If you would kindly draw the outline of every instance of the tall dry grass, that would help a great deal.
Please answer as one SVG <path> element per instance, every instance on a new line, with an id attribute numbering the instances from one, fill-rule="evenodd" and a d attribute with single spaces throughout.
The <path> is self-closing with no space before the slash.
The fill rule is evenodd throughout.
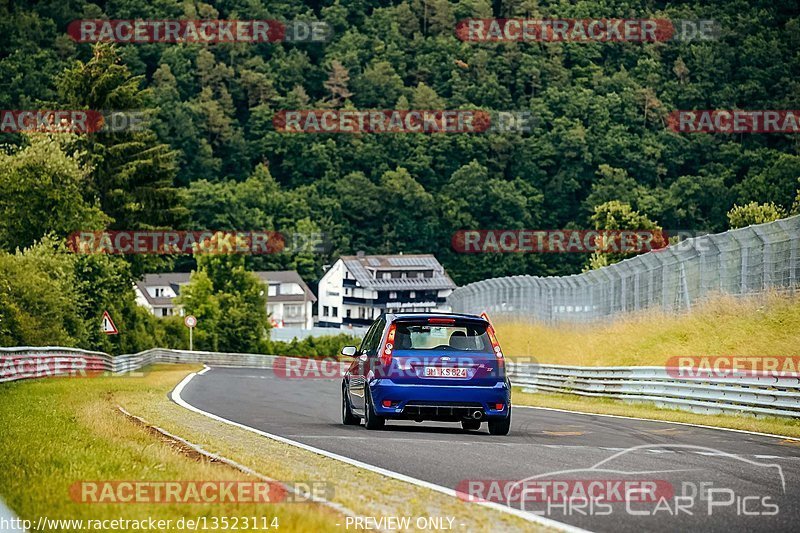
<path id="1" fill-rule="evenodd" d="M 758 356 L 800 356 L 800 299 L 776 293 L 769 294 L 746 298 L 717 295 L 696 306 L 689 312 L 678 314 L 666 314 L 658 310 L 647 311 L 611 321 L 579 325 L 564 325 L 552 326 L 515 321 L 499 322 L 495 324 L 499 341 L 509 357 L 531 356 L 541 363 L 595 366 L 626 365 L 662 365 L 672 356 L 725 355 Z"/>

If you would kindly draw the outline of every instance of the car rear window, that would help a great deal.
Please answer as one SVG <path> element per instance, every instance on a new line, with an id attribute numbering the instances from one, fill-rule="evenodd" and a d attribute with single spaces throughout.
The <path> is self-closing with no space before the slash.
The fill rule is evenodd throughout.
<path id="1" fill-rule="evenodd" d="M 396 323 L 395 344 L 395 350 L 447 350 L 492 353 L 492 347 L 485 324 L 466 322 L 457 322 L 451 325 L 437 324 L 430 324 L 418 321 L 412 322 L 398 322 Z"/>

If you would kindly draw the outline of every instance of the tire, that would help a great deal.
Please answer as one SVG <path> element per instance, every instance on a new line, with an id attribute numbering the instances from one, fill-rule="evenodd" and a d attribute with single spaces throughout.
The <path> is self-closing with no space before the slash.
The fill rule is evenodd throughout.
<path id="1" fill-rule="evenodd" d="M 385 424 L 385 418 L 377 415 L 374 410 L 370 393 L 367 389 L 366 394 L 366 401 L 364 423 L 364 427 L 369 430 L 375 430 L 382 429 Z"/>
<path id="2" fill-rule="evenodd" d="M 504 418 L 494 419 L 490 418 L 488 421 L 488 427 L 490 435 L 506 435 L 510 432 L 511 419 L 511 415 L 510 410 L 508 416 Z"/>
<path id="3" fill-rule="evenodd" d="M 462 420 L 461 423 L 462 428 L 467 431 L 475 431 L 480 429 L 481 425 L 481 420 Z"/>
<path id="4" fill-rule="evenodd" d="M 342 395 L 342 425 L 360 425 L 361 421 L 361 418 L 353 414 L 346 393 L 343 388 Z"/>

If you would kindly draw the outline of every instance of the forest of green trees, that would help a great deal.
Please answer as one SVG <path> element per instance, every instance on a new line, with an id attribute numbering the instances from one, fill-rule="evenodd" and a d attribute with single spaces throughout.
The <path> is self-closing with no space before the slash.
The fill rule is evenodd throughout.
<path id="1" fill-rule="evenodd" d="M 131 281 L 145 272 L 197 268 L 193 257 L 121 257 L 71 255 L 61 240 L 75 230 L 152 229 L 276 230 L 289 234 L 325 234 L 326 253 L 306 251 L 243 258 L 248 269 L 296 269 L 313 285 L 324 267 L 342 253 L 434 252 L 458 285 L 507 274 L 562 275 L 581 271 L 590 259 L 579 254 L 459 254 L 450 248 L 452 234 L 461 229 L 592 228 L 598 208 L 614 201 L 664 228 L 710 232 L 797 212 L 800 201 L 800 136 L 787 134 L 681 134 L 667 128 L 668 113 L 682 109 L 800 109 L 800 5 L 794 0 L 688 0 L 679 2 L 622 0 L 403 0 L 224 0 L 210 3 L 167 0 L 48 0 L 4 2 L 0 8 L 0 109 L 146 110 L 150 119 L 144 131 L 82 135 L 3 135 L 0 163 L 0 345 L 40 343 L 77 345 L 119 352 L 178 341 L 184 333 L 178 323 L 156 323 L 134 304 Z M 457 21 L 470 17 L 714 19 L 722 30 L 718 40 L 645 43 L 481 43 L 460 41 L 454 31 Z M 321 19 L 333 30 L 328 43 L 79 44 L 65 33 L 71 20 L 102 19 Z M 530 112 L 535 119 L 531 131 L 463 134 L 288 134 L 276 132 L 271 119 L 279 110 L 325 108 L 386 109 L 474 109 Z M 125 335 L 107 340 L 94 325 L 103 308 L 115 309 Z"/>

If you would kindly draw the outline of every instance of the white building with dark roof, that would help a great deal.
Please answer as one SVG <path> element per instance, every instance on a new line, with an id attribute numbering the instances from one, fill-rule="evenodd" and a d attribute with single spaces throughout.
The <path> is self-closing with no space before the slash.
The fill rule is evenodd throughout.
<path id="1" fill-rule="evenodd" d="M 308 329 L 313 328 L 313 304 L 317 299 L 296 271 L 259 271 L 254 273 L 267 287 L 267 311 L 275 327 L 288 327 Z M 180 293 L 180 288 L 189 282 L 190 273 L 164 273 L 162 274 L 146 274 L 142 280 L 135 282 L 136 299 L 138 304 L 146 308 L 155 316 L 164 317 L 182 313 L 182 309 L 173 302 Z"/>
<path id="2" fill-rule="evenodd" d="M 342 256 L 326 271 L 319 283 L 318 294 L 317 324 L 323 327 L 366 327 L 383 312 L 420 311 L 446 310 L 446 298 L 456 287 L 436 258 L 430 254 L 408 255 L 359 255 L 353 256 Z"/>
<path id="3" fill-rule="evenodd" d="M 164 273 L 162 274 L 146 274 L 142 280 L 136 281 L 134 287 L 137 303 L 145 308 L 157 317 L 165 317 L 180 314 L 179 309 L 172 300 L 179 295 L 181 286 L 189 282 L 189 273 Z"/>

